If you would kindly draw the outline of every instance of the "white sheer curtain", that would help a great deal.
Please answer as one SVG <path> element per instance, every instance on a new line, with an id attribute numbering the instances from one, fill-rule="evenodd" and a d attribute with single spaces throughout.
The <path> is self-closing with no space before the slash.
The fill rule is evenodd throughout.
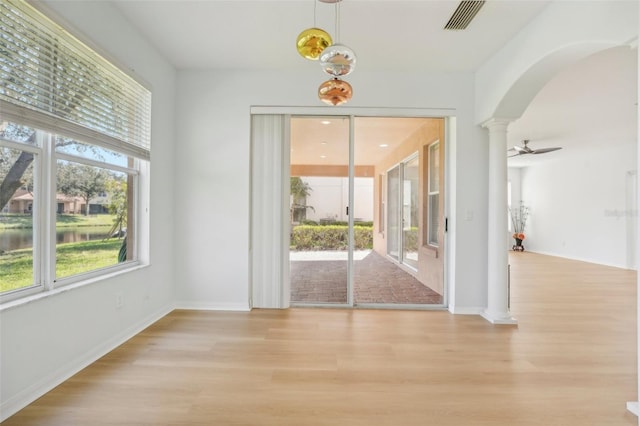
<path id="1" fill-rule="evenodd" d="M 288 256 L 289 240 L 289 194 L 290 190 L 289 177 L 289 117 L 284 115 L 252 115 L 251 152 L 251 198 L 250 221 L 250 276 L 252 287 L 252 308 L 288 308 L 290 299 L 289 260 Z"/>

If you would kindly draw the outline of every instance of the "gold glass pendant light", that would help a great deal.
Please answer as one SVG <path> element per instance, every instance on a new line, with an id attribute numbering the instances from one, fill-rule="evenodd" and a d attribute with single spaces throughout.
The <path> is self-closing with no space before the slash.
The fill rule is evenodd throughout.
<path id="1" fill-rule="evenodd" d="M 309 60 L 317 60 L 325 49 L 333 43 L 330 35 L 325 31 L 319 28 L 314 27 L 305 30 L 301 32 L 297 39 L 297 50 L 300 55 Z"/>
<path id="2" fill-rule="evenodd" d="M 317 60 L 324 49 L 333 44 L 332 38 L 327 32 L 322 29 L 317 27 L 316 20 L 316 1 L 314 0 L 314 27 L 302 31 L 297 37 L 296 46 L 298 53 L 303 57 L 310 60 Z"/>

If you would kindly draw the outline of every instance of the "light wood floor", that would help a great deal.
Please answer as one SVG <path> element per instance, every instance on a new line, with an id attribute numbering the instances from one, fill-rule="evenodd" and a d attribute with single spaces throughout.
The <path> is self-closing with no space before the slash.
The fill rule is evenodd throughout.
<path id="1" fill-rule="evenodd" d="M 626 401 L 637 399 L 635 272 L 554 258 L 525 252 L 511 254 L 512 275 L 512 311 L 519 321 L 519 326 L 494 326 L 475 316 L 454 316 L 444 312 L 310 309 L 258 310 L 248 313 L 175 311 L 6 421 L 6 425 L 314 425 L 465 426 L 638 425 L 637 419 L 625 409 Z"/>

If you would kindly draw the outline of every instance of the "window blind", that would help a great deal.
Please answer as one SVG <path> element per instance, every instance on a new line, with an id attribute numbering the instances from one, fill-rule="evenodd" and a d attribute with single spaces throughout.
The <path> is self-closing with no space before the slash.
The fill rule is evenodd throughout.
<path id="1" fill-rule="evenodd" d="M 65 130 L 74 135 L 97 137 L 106 146 L 145 158 L 149 157 L 150 141 L 151 92 L 27 3 L 20 0 L 0 0 L 0 114 L 27 124 L 50 130 Z"/>

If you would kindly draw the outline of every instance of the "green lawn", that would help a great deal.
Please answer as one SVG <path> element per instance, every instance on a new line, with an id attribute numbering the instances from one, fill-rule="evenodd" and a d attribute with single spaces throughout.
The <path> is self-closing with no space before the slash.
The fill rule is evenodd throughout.
<path id="1" fill-rule="evenodd" d="M 56 217 L 56 228 L 71 227 L 98 226 L 112 226 L 114 222 L 114 216 L 109 214 L 91 215 L 87 216 L 79 215 L 57 214 Z M 0 214 L 0 230 L 5 229 L 32 228 L 32 215 L 14 214 Z"/>
<path id="2" fill-rule="evenodd" d="M 59 244 L 56 248 L 56 277 L 61 278 L 109 266 L 116 265 L 118 261 L 118 252 L 122 243 L 122 239 L 110 239 L 108 240 L 96 240 L 77 243 Z M 21 288 L 31 285 L 33 281 L 32 268 L 33 258 L 32 249 L 24 249 L 7 252 L 0 256 L 0 292 Z"/>

